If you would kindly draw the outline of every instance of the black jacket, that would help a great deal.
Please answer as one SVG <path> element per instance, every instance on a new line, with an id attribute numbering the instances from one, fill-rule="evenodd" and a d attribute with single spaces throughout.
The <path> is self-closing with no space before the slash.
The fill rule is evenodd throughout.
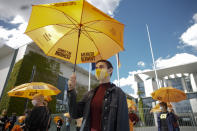
<path id="1" fill-rule="evenodd" d="M 48 129 L 50 118 L 50 114 L 48 108 L 44 106 L 40 106 L 38 107 L 34 107 L 31 112 L 27 117 L 25 121 L 25 124 L 28 131 L 46 131 Z"/>
<path id="2" fill-rule="evenodd" d="M 101 127 L 102 131 L 129 131 L 129 124 L 128 111 L 125 93 L 118 87 L 117 87 L 113 84 L 111 84 L 111 87 L 107 89 L 104 96 L 102 110 L 102 114 Z M 90 113 L 90 109 L 91 101 L 96 92 L 98 88 L 98 87 L 88 92 L 83 98 L 80 102 L 76 102 L 76 91 L 74 90 L 68 91 L 68 96 L 69 110 L 71 117 L 73 117 L 75 119 L 82 117 L 83 117 L 83 122 L 81 127 L 81 131 L 90 131 L 90 124 L 91 120 Z"/>

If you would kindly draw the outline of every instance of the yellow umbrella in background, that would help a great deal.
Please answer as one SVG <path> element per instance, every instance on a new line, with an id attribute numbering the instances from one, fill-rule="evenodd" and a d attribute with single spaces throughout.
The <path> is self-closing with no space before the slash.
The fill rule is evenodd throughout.
<path id="1" fill-rule="evenodd" d="M 56 95 L 60 93 L 61 91 L 52 85 L 46 83 L 40 82 L 30 82 L 32 83 L 28 83 L 20 85 L 14 88 L 8 92 L 9 97 L 10 96 L 17 97 L 22 97 L 32 99 L 33 96 L 38 93 L 42 94 L 43 96 L 47 96 Z"/>
<path id="2" fill-rule="evenodd" d="M 124 50 L 123 43 L 123 35 L 124 25 L 118 21 L 112 18 L 101 11 L 84 0 L 78 0 L 66 2 L 49 4 L 35 5 L 32 6 L 32 11 L 30 19 L 25 33 L 43 50 L 46 55 L 58 58 L 75 64 L 74 71 L 76 64 L 83 63 L 87 63 L 94 62 L 101 59 L 107 59 L 119 52 Z"/>
<path id="3" fill-rule="evenodd" d="M 56 124 L 58 120 L 62 120 L 63 122 L 63 120 L 60 116 L 56 116 L 54 117 L 54 121 Z"/>
<path id="4" fill-rule="evenodd" d="M 187 98 L 185 93 L 182 91 L 178 89 L 170 87 L 163 87 L 157 90 L 152 93 L 151 94 L 151 95 L 153 99 L 165 102 L 178 102 L 186 99 Z"/>
<path id="5" fill-rule="evenodd" d="M 150 112 L 161 112 L 160 105 L 158 104 L 160 103 L 156 104 L 156 106 L 152 108 Z M 168 103 L 167 104 L 168 108 L 172 108 L 172 104 Z"/>
<path id="6" fill-rule="evenodd" d="M 68 118 L 70 118 L 70 114 L 68 113 L 64 113 L 64 116 Z"/>
<path id="7" fill-rule="evenodd" d="M 127 99 L 127 104 L 129 109 L 130 107 L 132 110 L 137 111 L 137 107 L 134 105 L 136 104 L 133 100 Z"/>

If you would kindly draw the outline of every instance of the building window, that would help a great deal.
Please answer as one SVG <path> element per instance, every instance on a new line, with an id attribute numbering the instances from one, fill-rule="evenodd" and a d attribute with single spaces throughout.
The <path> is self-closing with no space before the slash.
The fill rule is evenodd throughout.
<path id="1" fill-rule="evenodd" d="M 145 97 L 145 93 L 144 82 L 139 82 L 138 85 L 138 91 L 139 97 L 142 97 L 140 98 Z"/>
<path id="2" fill-rule="evenodd" d="M 192 86 L 191 83 L 190 78 L 191 77 L 187 76 L 185 78 L 186 87 L 188 92 L 193 92 Z"/>
<path id="3" fill-rule="evenodd" d="M 173 79 L 168 79 L 171 81 L 172 87 L 180 90 L 184 91 L 183 86 L 181 80 L 181 78 L 175 78 Z"/>
<path id="4" fill-rule="evenodd" d="M 67 85 L 68 79 L 64 77 L 59 75 L 58 78 L 58 82 L 57 87 L 61 92 L 62 93 L 58 94 L 56 98 L 57 98 L 56 107 L 56 111 L 59 112 L 67 112 L 68 110 L 67 98 L 67 94 L 68 84 Z"/>

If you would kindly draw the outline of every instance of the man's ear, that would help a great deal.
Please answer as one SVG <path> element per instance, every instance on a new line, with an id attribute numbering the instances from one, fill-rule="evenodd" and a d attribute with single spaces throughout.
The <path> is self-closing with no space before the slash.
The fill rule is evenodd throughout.
<path id="1" fill-rule="evenodd" d="M 109 73 L 112 74 L 113 70 L 113 68 L 109 68 Z"/>

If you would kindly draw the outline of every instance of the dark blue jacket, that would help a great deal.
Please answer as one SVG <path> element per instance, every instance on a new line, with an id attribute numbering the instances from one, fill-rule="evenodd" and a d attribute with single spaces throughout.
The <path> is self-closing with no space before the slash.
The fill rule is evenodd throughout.
<path id="1" fill-rule="evenodd" d="M 167 118 L 168 131 L 175 131 L 174 126 L 173 128 L 173 124 L 176 120 L 176 119 L 173 113 L 169 113 L 168 111 L 167 116 L 166 120 Z M 161 121 L 160 116 L 162 112 L 160 113 L 159 113 L 157 117 L 158 127 L 158 131 L 162 131 L 161 128 Z"/>
<path id="2" fill-rule="evenodd" d="M 101 127 L 102 131 L 129 131 L 129 122 L 128 111 L 125 93 L 118 87 L 117 87 L 113 84 L 111 84 L 111 87 L 106 90 L 104 97 L 102 109 L 102 114 Z M 83 117 L 83 121 L 82 123 L 81 130 L 79 131 L 90 131 L 90 124 L 91 120 L 90 113 L 90 109 L 91 101 L 96 92 L 98 88 L 98 87 L 88 92 L 83 98 L 80 102 L 76 102 L 76 91 L 74 90 L 68 91 L 69 112 L 72 118 L 76 119 L 82 117 Z"/>

